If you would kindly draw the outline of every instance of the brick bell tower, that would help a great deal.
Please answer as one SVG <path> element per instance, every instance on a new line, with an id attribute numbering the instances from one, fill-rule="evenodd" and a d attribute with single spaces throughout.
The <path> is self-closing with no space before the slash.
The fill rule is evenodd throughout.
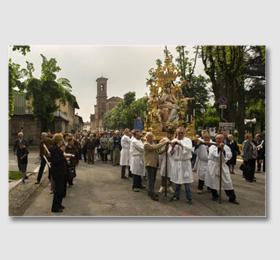
<path id="1" fill-rule="evenodd" d="M 102 77 L 98 78 L 97 79 L 97 89 L 96 104 L 95 108 L 96 126 L 98 130 L 103 130 L 103 117 L 106 111 L 107 92 L 107 84 L 108 78 Z"/>

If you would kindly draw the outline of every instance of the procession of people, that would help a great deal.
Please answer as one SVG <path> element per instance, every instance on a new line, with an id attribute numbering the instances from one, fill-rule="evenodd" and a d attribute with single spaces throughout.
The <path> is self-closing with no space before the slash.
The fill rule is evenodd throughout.
<path id="1" fill-rule="evenodd" d="M 66 190 L 74 185 L 73 181 L 76 176 L 76 169 L 81 159 L 88 164 L 93 163 L 99 158 L 104 163 L 108 162 L 107 156 L 110 155 L 111 165 L 121 165 L 120 175 L 122 179 L 127 180 L 132 177 L 132 192 L 146 191 L 151 200 L 159 201 L 159 194 L 170 192 L 172 196 L 170 202 L 178 201 L 181 197 L 181 186 L 184 185 L 186 202 L 193 205 L 191 185 L 194 181 L 193 173 L 196 172 L 198 178 L 197 187 L 197 193 L 201 194 L 205 186 L 215 202 L 219 199 L 221 190 L 225 191 L 229 202 L 238 205 L 231 178 L 236 160 L 236 154 L 241 154 L 231 135 L 227 136 L 226 133 L 216 134 L 215 141 L 211 140 L 210 135 L 207 131 L 203 131 L 201 136 L 194 142 L 185 136 L 185 129 L 180 127 L 175 131 L 171 128 L 166 130 L 166 136 L 156 143 L 152 132 L 147 132 L 144 137 L 139 130 L 133 130 L 125 129 L 122 134 L 119 130 L 107 132 L 97 133 L 89 131 L 82 131 L 73 135 L 69 133 L 57 133 L 52 136 L 49 132 L 42 132 L 39 147 L 39 154 L 41 161 L 35 185 L 40 183 L 45 166 L 48 165 L 48 177 L 51 184 L 50 194 L 53 194 L 52 212 L 63 212 L 62 200 L 67 194 Z M 248 132 L 242 145 L 241 155 L 244 161 L 243 169 L 243 176 L 247 182 L 251 183 L 257 181 L 254 177 L 256 166 L 259 172 L 262 164 L 264 170 L 265 144 L 260 135 L 256 135 L 257 142 L 252 141 L 252 135 Z M 25 184 L 27 164 L 28 145 L 20 132 L 14 146 L 14 154 L 17 155 L 19 168 L 23 175 L 22 184 Z M 155 186 L 158 170 L 160 178 L 160 189 L 155 192 Z M 193 168 L 191 161 L 195 155 L 196 159 Z M 143 184 L 144 180 L 148 182 L 147 187 Z"/>

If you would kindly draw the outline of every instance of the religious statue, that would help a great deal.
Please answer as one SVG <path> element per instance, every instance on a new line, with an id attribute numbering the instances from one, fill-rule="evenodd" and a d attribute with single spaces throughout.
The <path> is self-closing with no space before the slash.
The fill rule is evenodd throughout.
<path id="1" fill-rule="evenodd" d="M 182 88 L 190 83 L 185 80 L 180 84 L 176 84 L 176 79 L 180 74 L 180 70 L 175 66 L 171 64 L 170 58 L 166 55 L 165 61 L 163 66 L 159 66 L 155 71 L 155 77 L 147 80 L 147 85 L 150 89 L 150 96 L 147 104 L 148 112 L 145 116 L 145 125 L 144 127 L 145 131 L 151 131 L 154 133 L 154 137 L 159 140 L 166 136 L 166 130 L 170 128 L 176 129 L 179 127 L 183 127 L 187 130 L 187 134 L 191 139 L 195 138 L 195 116 L 191 116 L 191 120 L 189 121 L 185 114 L 187 110 L 188 100 L 194 100 L 194 98 L 187 97 L 182 97 Z"/>

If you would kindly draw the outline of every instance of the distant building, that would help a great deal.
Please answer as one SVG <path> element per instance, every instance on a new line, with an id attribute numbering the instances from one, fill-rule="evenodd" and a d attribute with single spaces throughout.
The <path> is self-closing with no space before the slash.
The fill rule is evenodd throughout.
<path id="1" fill-rule="evenodd" d="M 89 122 L 85 122 L 83 126 L 83 130 L 89 131 L 91 126 L 91 123 Z"/>
<path id="2" fill-rule="evenodd" d="M 97 82 L 97 89 L 96 104 L 94 107 L 94 111 L 95 113 L 90 115 L 91 123 L 91 129 L 100 131 L 104 130 L 103 119 L 104 114 L 108 111 L 113 109 L 121 100 L 122 102 L 122 98 L 114 96 L 108 99 L 107 98 L 107 84 L 108 78 L 101 77 L 96 80 Z"/>
<path id="3" fill-rule="evenodd" d="M 32 97 L 29 101 L 25 99 L 26 94 L 16 92 L 14 99 L 14 114 L 9 121 L 9 144 L 13 145 L 15 140 L 17 137 L 18 132 L 22 131 L 24 133 L 24 137 L 34 145 L 38 145 L 41 137 L 41 124 L 39 120 L 35 120 L 32 111 Z M 48 124 L 48 127 L 44 131 L 50 130 L 52 133 L 67 132 L 75 133 L 79 130 L 83 129 L 83 120 L 81 116 L 75 115 L 75 109 L 79 109 L 78 102 L 71 103 L 67 101 L 64 106 L 57 101 L 58 109 L 54 114 L 54 120 Z"/>

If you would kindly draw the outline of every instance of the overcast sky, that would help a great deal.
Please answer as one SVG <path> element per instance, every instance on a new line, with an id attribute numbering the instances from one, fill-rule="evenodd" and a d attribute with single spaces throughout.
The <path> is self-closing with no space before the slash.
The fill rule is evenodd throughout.
<path id="1" fill-rule="evenodd" d="M 82 117 L 84 122 L 89 121 L 90 114 L 94 114 L 94 106 L 96 103 L 97 84 L 96 79 L 102 75 L 108 79 L 107 88 L 107 92 L 108 98 L 115 96 L 123 97 L 123 95 L 129 91 L 135 91 L 137 99 L 145 95 L 145 92 L 149 93 L 149 89 L 146 86 L 146 78 L 150 78 L 148 72 L 150 68 L 156 68 L 156 59 L 164 60 L 164 45 L 160 46 L 89 46 L 37 45 L 31 45 L 31 51 L 24 56 L 17 51 L 13 52 L 9 47 L 9 58 L 11 57 L 13 62 L 21 65 L 21 68 L 26 68 L 26 61 L 33 62 L 35 70 L 34 77 L 40 77 L 42 59 L 40 55 L 41 53 L 48 59 L 55 58 L 61 71 L 57 74 L 58 78 L 63 77 L 67 78 L 71 81 L 73 95 L 75 95 L 80 108 L 75 111 Z M 196 73 L 205 75 L 200 59 L 197 63 Z M 174 57 L 177 57 L 176 46 L 168 46 L 168 50 L 172 53 Z M 194 57 L 194 51 L 193 46 L 187 46 L 190 58 Z"/>

